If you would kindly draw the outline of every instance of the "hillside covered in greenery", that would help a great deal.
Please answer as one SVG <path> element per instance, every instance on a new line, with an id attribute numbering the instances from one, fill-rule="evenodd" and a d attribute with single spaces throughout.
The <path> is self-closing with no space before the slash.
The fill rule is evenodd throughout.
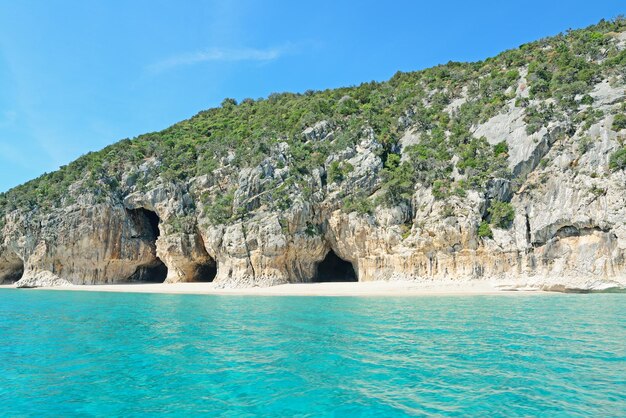
<path id="1" fill-rule="evenodd" d="M 592 105 L 594 100 L 588 93 L 599 80 L 625 75 L 626 50 L 615 48 L 614 36 L 626 29 L 626 20 L 619 18 L 580 30 L 575 30 L 524 45 L 483 61 L 471 63 L 452 62 L 422 71 L 395 74 L 389 81 L 364 83 L 359 86 L 329 90 L 271 94 L 267 99 L 224 100 L 221 107 L 204 111 L 165 130 L 122 140 L 97 152 L 90 153 L 63 167 L 0 195 L 0 215 L 15 211 L 44 211 L 74 204 L 77 196 L 87 193 L 100 200 L 122 200 L 129 190 L 147 190 L 155 181 L 184 182 L 194 177 L 208 175 L 225 166 L 235 170 L 258 165 L 273 153 L 279 143 L 288 143 L 288 175 L 283 185 L 268 182 L 264 205 L 285 206 L 289 204 L 289 189 L 296 190 L 305 197 L 311 194 L 306 177 L 317 168 L 324 169 L 326 182 L 340 182 L 351 167 L 340 162 L 327 163 L 327 157 L 356 144 L 365 128 L 371 128 L 382 147 L 380 151 L 384 165 L 378 197 L 374 201 L 365 196 L 347 196 L 346 205 L 368 212 L 374 205 L 395 205 L 410 199 L 415 183 L 432 186 L 438 199 L 453 194 L 463 196 L 468 189 L 483 190 L 489 178 L 512 178 L 506 162 L 508 149 L 505 141 L 492 146 L 484 139 L 473 135 L 473 128 L 499 113 L 509 100 L 516 98 L 516 89 L 523 69 L 529 92 L 528 98 L 517 98 L 515 106 L 525 108 L 528 134 L 534 133 L 551 121 L 568 119 L 589 126 L 602 116 Z M 229 189 L 220 199 L 200 199 L 216 222 L 226 222 L 235 211 Z M 319 141 L 307 140 L 303 132 L 321 120 L 333 127 L 334 136 Z M 400 158 L 400 139 L 409 126 L 421 131 L 420 141 L 405 151 L 410 158 Z M 611 160 L 612 169 L 623 169 L 626 164 L 624 147 Z M 156 170 L 146 177 L 138 167 L 150 159 L 157 160 Z M 463 103 L 453 112 L 446 110 L 450 103 L 463 96 Z M 615 118 L 616 127 L 626 127 L 625 117 L 621 114 Z M 455 168 L 465 177 L 455 182 L 450 175 Z"/>
<path id="2" fill-rule="evenodd" d="M 390 80 L 331 90 L 273 94 L 264 99 L 223 100 L 221 106 L 202 112 L 167 129 L 118 142 L 0 195 L 0 281 L 25 287 L 157 281 L 166 283 L 212 281 L 222 287 L 247 287 L 332 280 L 355 281 L 396 280 L 432 281 L 485 280 L 522 289 L 587 290 L 626 287 L 626 22 L 622 17 L 520 46 L 478 63 L 453 62 L 420 71 L 395 74 Z"/>

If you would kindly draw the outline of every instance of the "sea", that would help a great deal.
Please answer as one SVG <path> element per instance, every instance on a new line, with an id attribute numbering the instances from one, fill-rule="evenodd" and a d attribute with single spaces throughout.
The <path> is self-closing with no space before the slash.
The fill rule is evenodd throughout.
<path id="1" fill-rule="evenodd" d="M 626 294 L 562 294 L 382 297 L 309 297 L 180 295 L 0 289 L 0 417 L 150 417 L 154 416 L 383 417 L 405 416 L 460 417 L 626 417 Z"/>

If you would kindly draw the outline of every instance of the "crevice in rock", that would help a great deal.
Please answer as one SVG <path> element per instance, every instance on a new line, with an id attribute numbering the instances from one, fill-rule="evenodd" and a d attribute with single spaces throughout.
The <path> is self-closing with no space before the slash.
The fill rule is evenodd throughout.
<path id="1" fill-rule="evenodd" d="M 245 228 L 245 224 L 242 223 L 242 231 L 244 239 L 244 243 L 246 250 L 249 262 L 250 267 L 252 271 L 252 274 L 253 278 L 257 278 L 257 276 L 254 265 L 251 258 L 251 252 L 249 247 Z"/>
<path id="2" fill-rule="evenodd" d="M 561 238 L 574 237 L 580 236 L 580 231 L 577 227 L 573 226 L 564 226 L 557 230 L 555 234 L 555 237 Z"/>
<path id="3" fill-rule="evenodd" d="M 532 242 L 532 246 L 536 248 L 559 239 L 574 237 L 579 237 L 591 235 L 597 232 L 608 234 L 612 231 L 608 228 L 604 228 L 597 226 L 586 226 L 578 227 L 574 225 L 565 225 L 555 230 L 557 232 L 551 233 L 548 227 L 538 231 L 536 240 Z M 610 233 L 609 238 L 613 239 L 614 233 Z"/>
<path id="4" fill-rule="evenodd" d="M 315 276 L 314 276 L 312 281 L 316 283 L 327 282 L 357 282 L 358 280 L 355 270 L 351 262 L 344 260 L 337 256 L 335 252 L 331 249 L 323 260 L 317 264 Z"/>
<path id="5" fill-rule="evenodd" d="M 609 232 L 609 231 L 596 226 L 592 227 L 588 227 L 578 228 L 572 225 L 567 225 L 557 230 L 554 236 L 560 238 L 574 237 L 578 237 L 592 234 L 595 232 Z"/>

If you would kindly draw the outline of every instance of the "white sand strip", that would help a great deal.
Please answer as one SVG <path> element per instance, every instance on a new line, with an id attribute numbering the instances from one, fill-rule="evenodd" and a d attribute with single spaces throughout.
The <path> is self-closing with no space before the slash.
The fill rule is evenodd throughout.
<path id="1" fill-rule="evenodd" d="M 119 292 L 142 293 L 232 295 L 291 296 L 409 296 L 432 295 L 497 295 L 544 294 L 552 293 L 528 288 L 522 289 L 516 289 L 485 281 L 445 281 L 427 282 L 405 281 L 382 281 L 378 282 L 340 283 L 287 284 L 270 287 L 260 287 L 229 289 L 218 288 L 212 283 L 141 284 L 78 285 L 74 286 L 46 288 L 38 288 L 45 290 Z M 0 286 L 1 289 L 13 286 Z"/>

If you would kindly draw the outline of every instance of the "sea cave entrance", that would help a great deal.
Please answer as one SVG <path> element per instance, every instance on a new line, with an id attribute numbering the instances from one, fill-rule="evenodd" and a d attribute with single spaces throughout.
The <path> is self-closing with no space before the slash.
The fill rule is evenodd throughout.
<path id="1" fill-rule="evenodd" d="M 130 282 L 149 283 L 163 283 L 167 277 L 168 271 L 167 266 L 157 257 L 154 261 L 147 265 L 142 266 L 138 267 L 136 271 L 129 280 Z"/>
<path id="2" fill-rule="evenodd" d="M 317 265 L 315 277 L 313 278 L 313 282 L 317 283 L 326 282 L 357 282 L 358 279 L 353 266 L 349 261 L 344 260 L 337 256 L 335 252 L 331 249 L 323 260 Z"/>
<path id="3" fill-rule="evenodd" d="M 22 278 L 24 271 L 24 264 L 22 260 L 16 255 L 12 257 L 4 264 L 0 265 L 0 284 L 12 284 L 18 281 Z"/>
<path id="4" fill-rule="evenodd" d="M 127 211 L 132 221 L 142 237 L 156 242 L 160 235 L 160 228 L 159 230 L 160 219 L 156 212 L 143 208 L 139 208 L 135 209 L 128 209 Z"/>
<path id="5" fill-rule="evenodd" d="M 217 274 L 217 264 L 213 259 L 209 258 L 205 262 L 196 264 L 191 282 L 213 282 Z"/>
<path id="6" fill-rule="evenodd" d="M 143 208 L 139 209 L 139 210 L 143 216 L 144 216 L 148 223 L 152 234 L 155 240 L 160 236 L 160 231 L 159 227 L 160 219 L 158 215 L 153 211 L 148 210 Z"/>
<path id="7" fill-rule="evenodd" d="M 136 271 L 128 280 L 132 282 L 153 283 L 163 283 L 167 277 L 168 271 L 167 267 L 160 258 L 156 256 L 156 242 L 160 235 L 160 231 L 159 227 L 160 219 L 156 212 L 143 208 L 129 210 L 137 228 L 141 231 L 141 235 L 148 241 L 152 242 L 155 253 L 155 259 L 151 262 L 145 265 L 138 267 Z"/>

